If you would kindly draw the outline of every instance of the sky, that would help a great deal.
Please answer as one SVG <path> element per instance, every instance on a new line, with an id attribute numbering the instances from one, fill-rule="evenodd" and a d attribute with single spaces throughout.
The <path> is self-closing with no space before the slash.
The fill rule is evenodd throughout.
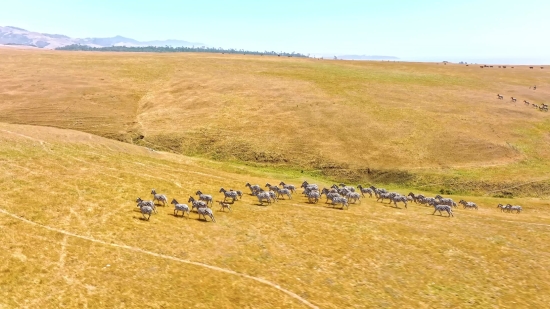
<path id="1" fill-rule="evenodd" d="M 37 32 L 62 34 L 74 37 L 108 37 L 120 35 L 143 41 L 162 39 L 177 39 L 203 43 L 208 46 L 254 50 L 297 52 L 314 55 L 378 55 L 395 56 L 405 60 L 466 61 L 515 62 L 550 63 L 550 40 L 547 35 L 550 28 L 550 0 L 509 1 L 505 0 L 413 0 L 407 1 L 385 0 L 338 0 L 285 0 L 269 1 L 235 0 L 229 1 L 201 0 L 189 1 L 179 0 L 134 1 L 124 0 L 111 1 L 99 0 L 2 0 L 0 7 L 0 25 L 18 27 Z"/>

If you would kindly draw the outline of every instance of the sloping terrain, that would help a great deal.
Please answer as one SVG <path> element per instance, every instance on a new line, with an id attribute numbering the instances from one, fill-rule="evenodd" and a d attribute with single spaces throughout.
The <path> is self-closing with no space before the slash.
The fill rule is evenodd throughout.
<path id="1" fill-rule="evenodd" d="M 54 48 L 67 45 L 74 44 L 74 40 L 66 36 L 57 34 L 47 34 L 29 31 L 21 28 L 8 26 L 6 27 L 0 26 L 0 44 L 11 44 L 27 46 L 32 46 L 40 48 L 54 49 Z"/>
<path id="2" fill-rule="evenodd" d="M 550 70 L 521 66 L 502 68 L 416 63 L 340 61 L 270 57 L 202 54 L 135 54 L 31 51 L 0 49 L 0 121 L 74 129 L 157 149 L 229 162 L 245 162 L 286 169 L 303 170 L 336 179 L 390 183 L 438 191 L 544 196 L 550 193 L 548 177 L 550 153 L 550 115 L 523 104 L 524 99 L 537 104 L 548 103 Z M 496 100 L 496 93 L 504 94 L 505 100 Z M 511 96 L 519 98 L 515 104 L 510 101 Z"/>
<path id="3" fill-rule="evenodd" d="M 76 307 L 145 308 L 363 308 L 367 307 L 418 308 L 544 308 L 550 301 L 550 254 L 547 244 L 550 239 L 550 219 L 546 201 L 537 199 L 502 199 L 454 196 L 476 201 L 480 207 L 478 211 L 456 209 L 454 218 L 433 216 L 429 207 L 410 205 L 407 209 L 390 207 L 368 198 L 346 210 L 334 209 L 323 204 L 309 204 L 297 193 L 293 199 L 261 207 L 250 194 L 234 204 L 232 212 L 222 212 L 213 207 L 217 223 L 199 221 L 195 212 L 188 218 L 174 217 L 171 206 L 163 207 L 148 221 L 142 221 L 133 201 L 138 196 L 149 199 L 151 187 L 183 202 L 198 189 L 220 199 L 219 187 L 246 189 L 243 184 L 285 181 L 297 184 L 301 179 L 285 173 L 265 172 L 246 166 L 226 164 L 157 151 L 76 131 L 25 125 L 0 124 L 0 308 L 72 308 Z M 497 212 L 496 203 L 523 204 L 524 212 L 518 215 Z"/>
<path id="4" fill-rule="evenodd" d="M 185 46 L 189 47 L 194 46 L 202 46 L 202 43 L 196 43 L 179 40 L 169 40 L 139 41 L 129 38 L 118 36 L 107 38 L 73 38 L 59 34 L 40 33 L 16 27 L 8 26 L 0 26 L 0 44 L 30 46 L 47 49 L 53 49 L 69 45 L 77 44 L 95 47 L 128 46 L 164 46 L 169 45 L 175 47 Z"/>

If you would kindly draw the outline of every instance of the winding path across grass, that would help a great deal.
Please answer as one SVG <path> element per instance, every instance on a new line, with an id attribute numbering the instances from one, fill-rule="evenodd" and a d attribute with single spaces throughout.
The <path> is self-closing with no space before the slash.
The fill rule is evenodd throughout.
<path id="1" fill-rule="evenodd" d="M 92 237 L 79 235 L 71 232 L 56 228 L 40 224 L 2 209 L 0 209 L 0 212 L 13 218 L 32 225 L 69 236 L 105 245 L 141 253 L 165 259 L 167 259 L 183 263 L 202 267 L 221 272 L 245 278 L 259 282 L 274 288 L 301 302 L 310 308 L 320 309 L 318 307 L 295 293 L 283 288 L 276 284 L 264 279 L 237 272 L 232 270 L 218 267 L 198 262 L 183 259 L 168 255 L 161 254 L 135 247 L 108 242 L 96 239 Z"/>

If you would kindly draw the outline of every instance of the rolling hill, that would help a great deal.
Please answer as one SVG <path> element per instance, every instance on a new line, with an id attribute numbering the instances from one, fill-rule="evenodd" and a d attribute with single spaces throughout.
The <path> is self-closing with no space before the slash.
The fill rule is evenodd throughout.
<path id="1" fill-rule="evenodd" d="M 397 308 L 544 308 L 550 301 L 549 268 L 550 216 L 548 212 L 550 115 L 521 103 L 524 99 L 540 105 L 549 97 L 547 69 L 519 67 L 505 69 L 421 63 L 333 61 L 279 57 L 206 54 L 93 53 L 0 48 L 0 270 L 0 308 L 355 308 L 374 307 Z M 457 201 L 463 199 L 476 202 L 480 210 L 454 209 L 454 217 L 433 215 L 433 208 L 413 203 L 399 207 L 367 197 L 343 210 L 325 203 L 311 204 L 298 192 L 290 199 L 262 206 L 244 184 L 278 184 L 281 180 L 298 185 L 305 179 L 326 188 L 335 182 L 375 184 L 405 195 L 411 191 L 432 196 L 439 191 Z M 142 220 L 135 198 L 151 199 L 152 188 L 183 204 L 199 190 L 221 201 L 221 188 L 245 191 L 244 197 L 233 204 L 231 212 L 212 207 L 216 223 L 199 219 L 197 212 L 175 217 L 172 205 L 160 206 L 148 221 Z M 501 212 L 495 206 L 500 203 L 524 206 L 521 214 Z"/>
<path id="2" fill-rule="evenodd" d="M 64 46 L 76 44 L 85 45 L 93 47 L 129 46 L 166 46 L 181 47 L 202 46 L 205 44 L 189 42 L 181 40 L 166 40 L 144 41 L 140 41 L 122 36 L 118 36 L 106 38 L 73 38 L 59 34 L 40 33 L 16 27 L 8 26 L 0 26 L 0 44 L 9 45 L 17 45 L 30 46 L 47 49 L 53 49 Z"/>
<path id="3" fill-rule="evenodd" d="M 548 142 L 550 127 L 549 114 L 523 105 L 523 99 L 539 104 L 549 101 L 549 71 L 521 66 L 505 69 L 429 63 L 335 61 L 271 57 L 203 54 L 172 55 L 63 52 L 0 49 L 0 121 L 72 129 L 156 149 L 223 162 L 243 163 L 266 170 L 296 172 L 332 180 L 371 182 L 438 192 L 477 194 L 493 196 L 548 196 L 550 192 L 549 170 L 550 146 Z M 505 94 L 505 100 L 496 100 L 496 93 Z M 519 97 L 518 103 L 510 103 L 510 96 Z M 533 85 L 539 86 L 536 92 L 528 88 Z"/>
<path id="4" fill-rule="evenodd" d="M 278 183 L 281 179 L 298 185 L 304 175 L 260 170 L 254 167 L 195 158 L 150 149 L 68 129 L 0 123 L 0 192 L 4 192 L 0 209 L 0 308 L 119 307 L 142 308 L 253 308 L 476 307 L 482 308 L 507 307 L 543 308 L 549 302 L 550 284 L 547 279 L 550 266 L 548 247 L 550 219 L 547 200 L 518 197 L 511 202 L 525 206 L 520 215 L 499 212 L 494 205 L 511 200 L 501 198 L 452 196 L 476 201 L 480 210 L 455 209 L 454 218 L 431 216 L 433 208 L 412 204 L 407 208 L 397 208 L 367 198 L 343 211 L 323 203 L 310 204 L 299 194 L 268 206 L 260 206 L 255 198 L 247 194 L 233 205 L 233 212 L 222 212 L 214 205 L 215 223 L 198 220 L 197 213 L 175 218 L 172 206 L 160 207 L 149 221 L 142 220 L 134 202 L 137 196 L 149 199 L 151 187 L 183 203 L 199 189 L 220 199 L 219 187 L 246 189 L 245 183 Z M 331 184 L 321 179 L 307 178 L 323 186 Z M 405 195 L 408 190 L 396 189 Z"/>

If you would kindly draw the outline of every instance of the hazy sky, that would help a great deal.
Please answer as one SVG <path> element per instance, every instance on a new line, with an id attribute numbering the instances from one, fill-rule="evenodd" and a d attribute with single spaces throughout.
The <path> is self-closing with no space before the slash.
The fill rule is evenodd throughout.
<path id="1" fill-rule="evenodd" d="M 181 39 L 217 47 L 259 50 L 292 51 L 315 54 L 348 54 L 389 55 L 405 58 L 444 58 L 448 60 L 459 59 L 550 59 L 550 40 L 548 36 L 550 28 L 550 0 L 509 1 L 505 0 L 460 0 L 450 1 L 424 0 L 412 1 L 380 0 L 376 1 L 334 0 L 275 0 L 269 1 L 235 0 L 231 1 L 197 0 L 193 1 L 159 0 L 153 1 L 105 0 L 8 0 L 0 5 L 0 25 L 10 25 L 40 32 L 64 34 L 73 37 L 104 37 L 120 35 L 142 40 L 165 39 Z"/>

